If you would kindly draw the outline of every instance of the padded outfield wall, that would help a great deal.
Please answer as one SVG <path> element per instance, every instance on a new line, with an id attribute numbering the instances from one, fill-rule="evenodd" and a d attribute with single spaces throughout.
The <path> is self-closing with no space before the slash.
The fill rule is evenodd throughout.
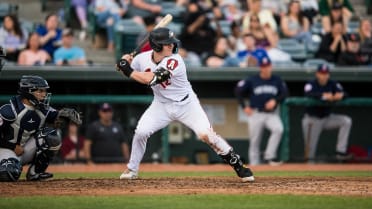
<path id="1" fill-rule="evenodd" d="M 0 95 L 2 99 L 0 104 L 6 102 L 6 96 L 16 93 L 19 77 L 26 74 L 33 74 L 43 76 L 50 83 L 52 95 L 65 96 L 88 95 L 115 96 L 128 96 L 135 95 L 151 97 L 151 90 L 147 87 L 124 78 L 110 66 L 68 67 L 58 67 L 54 66 L 34 67 L 6 66 L 0 77 Z M 234 68 L 213 69 L 205 68 L 195 68 L 188 71 L 189 77 L 194 88 L 211 118 L 214 126 L 218 133 L 227 138 L 244 159 L 247 159 L 248 141 L 246 125 L 234 97 L 233 90 L 236 82 L 259 71 L 255 68 L 244 69 Z M 220 162 L 219 158 L 203 143 L 195 139 L 194 135 L 186 128 L 177 124 L 172 124 L 168 131 L 170 141 L 169 145 L 170 149 L 168 154 L 171 160 L 205 163 L 205 157 L 210 162 Z M 351 97 L 372 98 L 372 68 L 351 68 L 337 68 L 332 70 L 332 78 L 340 81 Z M 335 111 L 348 114 L 352 117 L 354 122 L 350 138 L 350 144 L 354 146 L 360 146 L 367 150 L 372 148 L 372 134 L 369 130 L 372 123 L 372 107 L 366 106 L 361 107 L 345 106 L 335 107 Z M 300 121 L 304 107 L 296 106 L 290 109 L 289 156 L 289 161 L 301 161 L 303 154 L 303 142 Z M 280 75 L 287 83 L 291 97 L 303 97 L 303 86 L 307 80 L 312 79 L 314 75 L 314 69 L 307 69 L 295 67 L 289 68 L 275 68 L 274 73 Z M 146 102 L 132 102 L 124 104 L 113 101 L 117 119 L 122 123 L 123 127 L 132 132 L 135 127 L 138 118 L 147 106 Z M 84 124 L 96 118 L 96 106 L 99 100 L 93 100 L 88 103 L 58 102 L 53 106 L 73 106 L 81 110 L 84 114 Z M 332 155 L 337 133 L 333 131 L 326 131 L 321 137 L 318 151 L 320 156 L 326 158 Z M 144 160 L 151 161 L 151 154 L 155 152 L 163 152 L 160 131 L 150 139 L 148 148 Z M 83 124 L 82 131 L 86 128 Z"/>

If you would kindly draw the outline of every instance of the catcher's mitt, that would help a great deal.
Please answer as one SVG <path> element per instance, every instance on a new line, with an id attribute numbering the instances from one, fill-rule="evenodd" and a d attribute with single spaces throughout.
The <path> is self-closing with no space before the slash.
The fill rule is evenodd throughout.
<path id="1" fill-rule="evenodd" d="M 71 108 L 61 108 L 63 109 L 59 110 L 58 117 L 59 119 L 63 119 L 69 121 L 70 121 L 77 124 L 77 125 L 81 125 L 82 123 L 82 122 L 81 118 L 80 113 L 75 110 Z"/>
<path id="2" fill-rule="evenodd" d="M 171 72 L 168 70 L 164 68 L 160 68 L 158 69 L 154 72 L 154 76 L 152 80 L 150 81 L 149 85 L 152 86 L 163 82 L 169 79 L 171 75 Z"/>

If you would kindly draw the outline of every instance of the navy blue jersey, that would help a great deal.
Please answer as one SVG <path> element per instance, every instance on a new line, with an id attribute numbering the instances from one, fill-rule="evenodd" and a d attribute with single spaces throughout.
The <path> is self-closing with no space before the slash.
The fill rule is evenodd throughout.
<path id="1" fill-rule="evenodd" d="M 0 147 L 5 148 L 14 149 L 17 144 L 23 145 L 39 128 L 43 127 L 47 123 L 53 123 L 56 119 L 58 115 L 58 111 L 50 107 L 47 109 L 36 109 L 30 106 L 26 106 L 22 103 L 20 95 L 15 97 L 11 98 L 10 102 L 0 107 Z"/>
<path id="2" fill-rule="evenodd" d="M 237 97 L 240 104 L 243 109 L 246 105 L 244 99 L 248 97 L 249 99 L 251 109 L 252 108 L 258 109 L 260 111 L 269 112 L 270 110 L 265 110 L 265 103 L 272 99 L 274 99 L 279 103 L 284 100 L 288 93 L 288 91 L 285 82 L 278 76 L 272 75 L 270 79 L 264 80 L 258 75 L 256 75 L 239 82 L 238 83 L 235 90 L 236 97 Z"/>
<path id="3" fill-rule="evenodd" d="M 306 83 L 304 87 L 304 92 L 306 97 L 310 97 L 319 100 L 323 101 L 322 97 L 323 93 L 333 93 L 340 92 L 344 93 L 343 87 L 342 87 L 340 83 L 333 80 L 328 80 L 328 82 L 323 86 L 320 85 L 316 79 L 315 79 Z M 328 116 L 331 112 L 331 106 L 309 106 L 307 107 L 306 108 L 306 113 L 312 116 L 318 117 L 320 118 Z"/>

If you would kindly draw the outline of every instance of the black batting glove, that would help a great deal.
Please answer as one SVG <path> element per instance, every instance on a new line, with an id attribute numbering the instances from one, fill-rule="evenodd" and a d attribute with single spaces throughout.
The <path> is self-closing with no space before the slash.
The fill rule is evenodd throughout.
<path id="1" fill-rule="evenodd" d="M 130 67 L 130 63 L 125 59 L 121 59 L 117 62 L 116 67 L 117 71 L 119 71 L 124 72 L 122 73 L 128 77 L 130 77 L 130 76 L 133 71 L 134 70 Z"/>
<path id="2" fill-rule="evenodd" d="M 155 85 L 163 82 L 169 79 L 170 79 L 171 73 L 169 70 L 162 68 L 157 69 L 154 73 L 154 76 L 152 80 L 151 80 L 149 84 L 150 86 L 154 86 Z"/>

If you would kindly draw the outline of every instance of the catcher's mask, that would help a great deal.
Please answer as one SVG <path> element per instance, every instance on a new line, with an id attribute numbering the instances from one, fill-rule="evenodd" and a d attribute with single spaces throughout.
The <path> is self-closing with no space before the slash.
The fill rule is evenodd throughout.
<path id="1" fill-rule="evenodd" d="M 172 53 L 177 53 L 178 51 L 178 46 L 180 42 L 175 36 L 174 32 L 173 32 L 167 28 L 161 27 L 154 30 L 150 33 L 149 40 L 151 48 L 155 51 L 158 52 L 162 51 L 163 45 L 168 44 L 174 44 L 174 47 Z"/>
<path id="2" fill-rule="evenodd" d="M 19 86 L 18 93 L 21 97 L 29 100 L 31 104 L 35 106 L 37 108 L 48 108 L 51 96 L 51 93 L 47 93 L 45 97 L 43 99 L 39 100 L 39 99 L 35 97 L 34 92 L 39 89 L 43 89 L 48 90 L 49 86 L 46 80 L 39 76 L 29 75 L 23 75 L 19 83 Z"/>

